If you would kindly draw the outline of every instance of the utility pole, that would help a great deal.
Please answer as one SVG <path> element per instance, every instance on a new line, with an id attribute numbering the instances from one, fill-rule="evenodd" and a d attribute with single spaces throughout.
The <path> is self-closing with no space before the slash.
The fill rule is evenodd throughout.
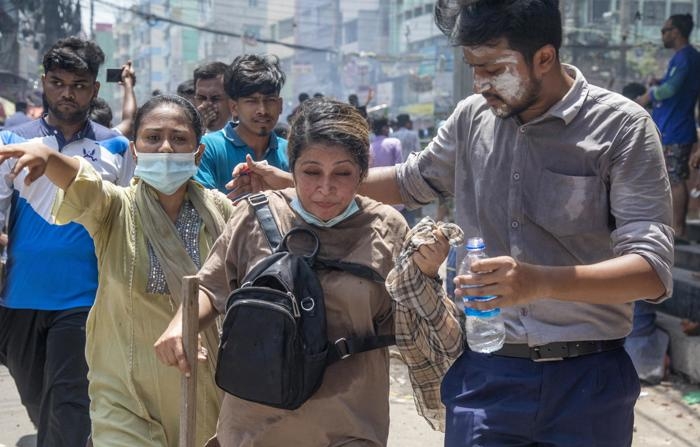
<path id="1" fill-rule="evenodd" d="M 94 0 L 90 0 L 90 15 L 89 28 L 89 32 L 87 33 L 90 37 L 93 41 L 95 37 L 94 32 L 94 13 L 95 5 Z"/>
<path id="2" fill-rule="evenodd" d="M 58 16 L 59 8 L 59 0 L 43 0 L 43 16 L 45 39 L 44 46 L 41 50 L 41 53 L 45 53 L 48 49 L 51 46 L 61 37 L 60 28 L 61 23 Z"/>
<path id="3" fill-rule="evenodd" d="M 620 41 L 619 79 L 621 86 L 627 84 L 627 56 L 630 21 L 630 15 L 629 0 L 619 0 L 619 9 Z"/>

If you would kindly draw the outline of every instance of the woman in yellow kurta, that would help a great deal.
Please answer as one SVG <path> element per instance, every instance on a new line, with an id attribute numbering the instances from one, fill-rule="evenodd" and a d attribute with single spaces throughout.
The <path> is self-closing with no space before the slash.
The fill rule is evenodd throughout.
<path id="1" fill-rule="evenodd" d="M 161 96 L 150 99 L 137 113 L 134 126 L 135 138 L 132 147 L 137 165 L 135 179 L 129 187 L 118 187 L 106 182 L 83 160 L 65 156 L 37 143 L 4 146 L 0 152 L 0 160 L 17 156 L 14 174 L 26 166 L 30 171 L 28 179 L 35 179 L 43 173 L 62 190 L 53 206 L 56 223 L 74 221 L 83 224 L 94 238 L 99 267 L 99 284 L 96 300 L 88 318 L 86 355 L 89 367 L 89 392 L 91 400 L 92 437 L 94 445 L 101 447 L 174 447 L 178 445 L 180 372 L 158 362 L 153 350 L 153 344 L 168 325 L 179 305 L 182 276 L 196 273 L 232 213 L 232 204 L 223 194 L 205 189 L 189 179 L 196 171 L 203 149 L 199 142 L 201 135 L 201 119 L 191 103 L 176 96 Z M 197 422 L 197 445 L 202 445 L 214 434 L 220 405 L 220 396 L 213 379 L 214 365 L 211 359 L 202 365 L 198 375 Z M 202 333 L 203 346 L 211 352 L 216 352 L 218 334 L 215 326 Z"/>

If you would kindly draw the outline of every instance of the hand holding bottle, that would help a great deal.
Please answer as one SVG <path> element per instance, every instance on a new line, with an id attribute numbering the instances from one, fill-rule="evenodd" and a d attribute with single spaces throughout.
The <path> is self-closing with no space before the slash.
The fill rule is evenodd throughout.
<path id="1" fill-rule="evenodd" d="M 495 295 L 484 295 L 475 291 L 481 287 L 474 285 L 462 285 L 460 291 L 465 305 L 466 323 L 465 327 L 467 341 L 471 350 L 478 352 L 487 353 L 499 350 L 503 345 L 505 338 L 504 322 L 499 308 L 494 308 L 487 310 L 476 310 L 467 305 L 472 302 L 488 302 L 495 298 Z M 487 259 L 484 241 L 479 236 L 468 239 L 466 246 L 466 254 L 457 272 L 462 276 L 479 276 L 479 273 L 472 270 L 472 265 L 483 259 Z"/>
<path id="2" fill-rule="evenodd" d="M 494 295 L 497 297 L 489 301 L 477 301 L 469 302 L 466 306 L 480 310 L 487 310 L 499 307 L 508 307 L 526 304 L 540 298 L 551 296 L 547 288 L 547 278 L 546 267 L 520 262 L 509 256 L 501 256 L 476 260 L 470 268 L 473 273 L 459 274 L 455 279 L 455 298 L 461 298 L 468 294 L 460 288 L 464 286 L 477 286 L 470 290 L 469 294 L 484 296 L 489 295 Z"/>

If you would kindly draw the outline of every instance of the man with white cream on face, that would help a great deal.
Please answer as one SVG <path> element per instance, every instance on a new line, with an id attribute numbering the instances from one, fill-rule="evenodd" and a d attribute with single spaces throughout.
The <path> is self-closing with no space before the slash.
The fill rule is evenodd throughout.
<path id="1" fill-rule="evenodd" d="M 472 273 L 455 277 L 457 287 L 472 286 L 470 296 L 496 296 L 490 301 L 470 301 L 464 305 L 481 310 L 502 308 L 507 335 L 503 348 L 487 355 L 466 348 L 443 378 L 440 396 L 446 408 L 445 446 L 631 446 L 635 405 L 640 389 L 637 374 L 622 345 L 632 326 L 633 301 L 642 300 L 657 303 L 672 295 L 673 238 L 671 192 L 658 131 L 647 111 L 631 100 L 588 83 L 576 67 L 559 62 L 562 28 L 558 0 L 437 0 L 435 10 L 436 23 L 454 44 L 462 47 L 465 62 L 473 69 L 475 94 L 462 100 L 428 147 L 398 166 L 371 169 L 359 192 L 384 202 L 419 207 L 443 197 L 454 197 L 456 222 L 468 237 L 483 236 L 490 257 L 471 264 Z M 270 167 L 249 163 L 249 185 L 280 187 L 289 177 Z M 438 325 L 428 339 L 442 339 Z M 458 288 L 455 294 L 459 298 L 466 294 Z M 433 248 L 424 244 L 419 252 Z"/>
<path id="2" fill-rule="evenodd" d="M 471 302 L 467 305 L 483 310 L 501 307 L 507 331 L 504 348 L 488 355 L 465 350 L 443 379 L 441 393 L 447 412 L 445 446 L 631 446 L 635 404 L 640 389 L 636 372 L 622 345 L 632 326 L 633 301 L 659 302 L 672 294 L 673 241 L 670 187 L 666 173 L 659 135 L 648 113 L 629 99 L 587 83 L 577 67 L 560 63 L 561 19 L 557 0 L 499 0 L 443 1 L 436 2 L 436 22 L 453 43 L 462 47 L 465 62 L 473 69 L 475 94 L 463 100 L 427 148 L 399 166 L 371 170 L 362 192 L 385 202 L 418 207 L 442 197 L 455 196 L 456 220 L 467 236 L 483 236 L 490 258 L 473 263 L 474 274 L 457 276 L 456 286 L 478 286 L 468 294 L 497 297 L 491 301 Z M 457 288 L 457 298 L 466 294 Z"/>

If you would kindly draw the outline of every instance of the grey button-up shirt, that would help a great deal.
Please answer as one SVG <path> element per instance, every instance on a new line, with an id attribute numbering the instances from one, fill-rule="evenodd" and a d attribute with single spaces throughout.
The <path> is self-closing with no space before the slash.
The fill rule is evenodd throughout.
<path id="1" fill-rule="evenodd" d="M 441 195 L 455 197 L 456 220 L 467 236 L 483 236 L 489 256 L 508 255 L 523 262 L 551 266 L 568 266 L 590 264 L 630 253 L 636 253 L 644 257 L 654 269 L 665 286 L 666 292 L 660 299 L 670 296 L 672 289 L 673 240 L 670 190 L 658 132 L 648 113 L 636 104 L 619 95 L 589 84 L 574 66 L 565 67 L 576 80 L 569 92 L 543 115 L 523 125 L 517 118 L 500 119 L 494 116 L 482 95 L 472 95 L 461 102 L 426 150 L 412 156 L 398 168 L 397 177 L 405 205 L 416 206 L 426 204 Z M 526 305 L 504 309 L 508 343 L 527 343 L 532 346 L 551 342 L 622 338 L 631 331 L 632 304 L 599 305 L 543 298 Z"/>

